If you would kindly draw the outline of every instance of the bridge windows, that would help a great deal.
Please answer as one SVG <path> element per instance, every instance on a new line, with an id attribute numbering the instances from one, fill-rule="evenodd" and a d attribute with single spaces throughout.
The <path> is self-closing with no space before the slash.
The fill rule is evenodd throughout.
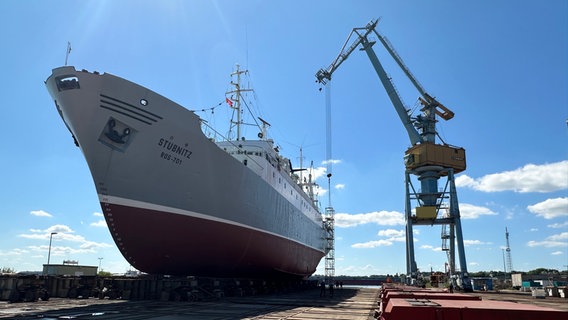
<path id="1" fill-rule="evenodd" d="M 59 91 L 69 90 L 74 89 L 80 89 L 80 87 L 78 77 L 70 75 L 66 75 L 68 76 L 60 76 L 56 78 L 56 84 Z"/>

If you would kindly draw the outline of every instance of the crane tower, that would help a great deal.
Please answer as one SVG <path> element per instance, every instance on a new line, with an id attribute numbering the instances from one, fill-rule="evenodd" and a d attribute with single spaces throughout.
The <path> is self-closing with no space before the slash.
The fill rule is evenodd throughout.
<path id="1" fill-rule="evenodd" d="M 436 128 L 437 116 L 447 121 L 454 117 L 454 113 L 428 94 L 406 66 L 389 41 L 375 30 L 379 20 L 373 20 L 364 27 L 354 28 L 351 32 L 340 53 L 328 68 L 319 70 L 316 74 L 317 82 L 327 84 L 335 70 L 342 64 L 357 47 L 361 46 L 361 50 L 365 51 L 389 97 L 410 139 L 411 147 L 407 149 L 404 156 L 406 193 L 405 202 L 406 244 L 406 258 L 407 276 L 411 283 L 417 281 L 418 273 L 414 252 L 413 225 L 443 225 L 442 236 L 443 250 L 447 251 L 449 268 L 452 276 L 461 280 L 459 284 L 466 290 L 471 290 L 467 269 L 458 202 L 454 175 L 466 169 L 465 149 L 436 142 L 437 133 Z M 376 41 L 369 39 L 370 34 L 376 35 L 379 40 L 420 94 L 418 100 L 422 106 L 421 114 L 414 116 L 404 105 L 400 96 L 372 48 Z M 456 245 L 459 256 L 460 269 L 458 273 L 455 265 Z M 421 188 L 415 187 L 411 176 L 416 176 Z M 446 180 L 443 188 L 438 188 L 441 177 Z"/>
<path id="2" fill-rule="evenodd" d="M 510 273 L 513 271 L 513 266 L 512 262 L 510 245 L 509 240 L 509 235 L 508 228 L 506 228 L 506 234 L 505 232 L 506 238 L 506 250 L 505 248 L 506 256 L 507 268 Z"/>

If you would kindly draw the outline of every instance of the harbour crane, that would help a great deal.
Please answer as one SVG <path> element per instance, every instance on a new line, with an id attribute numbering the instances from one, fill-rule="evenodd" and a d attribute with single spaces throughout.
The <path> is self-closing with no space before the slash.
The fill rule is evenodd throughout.
<path id="1" fill-rule="evenodd" d="M 325 85 L 331 80 L 332 75 L 357 47 L 361 47 L 367 54 L 399 117 L 410 139 L 411 147 L 407 149 L 404 156 L 406 193 L 405 202 L 406 246 L 406 257 L 407 277 L 409 283 L 416 283 L 419 276 L 414 254 L 413 225 L 442 225 L 442 250 L 447 252 L 449 268 L 452 279 L 460 281 L 459 285 L 465 290 L 472 290 L 467 270 L 459 208 L 454 175 L 465 170 L 466 166 L 465 152 L 463 148 L 436 142 L 437 133 L 436 128 L 437 117 L 446 120 L 453 119 L 454 113 L 426 91 L 413 75 L 387 39 L 375 30 L 379 20 L 375 18 L 364 27 L 354 28 L 350 33 L 339 54 L 326 69 L 320 69 L 316 74 L 317 82 Z M 375 41 L 368 38 L 372 33 L 376 36 L 420 94 L 418 99 L 421 105 L 421 114 L 413 116 L 411 111 L 406 108 L 392 81 L 385 71 L 373 49 Z M 456 244 L 459 257 L 460 269 L 458 273 L 455 267 L 455 250 Z M 410 175 L 416 175 L 421 187 L 417 190 L 413 185 Z M 447 178 L 442 192 L 438 187 L 440 178 Z"/>

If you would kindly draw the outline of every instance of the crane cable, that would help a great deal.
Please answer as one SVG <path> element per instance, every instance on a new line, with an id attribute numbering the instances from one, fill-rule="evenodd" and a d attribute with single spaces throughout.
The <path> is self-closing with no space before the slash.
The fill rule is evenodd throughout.
<path id="1" fill-rule="evenodd" d="M 332 207 L 331 202 L 331 187 L 332 165 L 332 147 L 331 124 L 331 82 L 328 82 L 325 86 L 325 93 L 326 115 L 326 157 L 328 185 L 328 207 Z"/>

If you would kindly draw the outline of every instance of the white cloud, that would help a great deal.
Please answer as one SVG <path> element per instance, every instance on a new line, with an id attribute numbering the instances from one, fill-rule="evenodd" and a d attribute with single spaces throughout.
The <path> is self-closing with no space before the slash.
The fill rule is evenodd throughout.
<path id="1" fill-rule="evenodd" d="M 323 197 L 326 193 L 327 195 L 328 190 L 321 187 L 322 186 L 316 185 L 313 189 L 315 194 L 320 197 Z"/>
<path id="2" fill-rule="evenodd" d="M 63 225 L 57 224 L 59 225 L 54 225 L 46 229 L 45 232 L 49 232 L 49 233 L 53 232 L 62 233 L 74 233 L 74 231 L 69 227 L 65 225 Z"/>
<path id="3" fill-rule="evenodd" d="M 372 248 L 384 246 L 390 246 L 394 243 L 392 241 L 381 239 L 382 240 L 378 240 L 361 243 L 356 243 L 350 246 L 353 248 Z"/>
<path id="4" fill-rule="evenodd" d="M 31 215 L 41 217 L 49 217 L 49 218 L 53 217 L 52 215 L 42 210 L 35 210 L 30 212 Z"/>
<path id="5" fill-rule="evenodd" d="M 530 247 L 540 247 L 540 246 L 549 248 L 551 247 L 555 247 L 566 246 L 566 243 L 557 241 L 551 241 L 547 240 L 541 241 L 532 241 L 532 240 L 527 243 L 527 245 Z"/>
<path id="6" fill-rule="evenodd" d="M 566 221 L 562 223 L 556 223 L 547 225 L 547 227 L 552 228 L 561 228 L 568 227 L 568 221 Z"/>
<path id="7" fill-rule="evenodd" d="M 321 165 L 327 165 L 328 163 L 333 164 L 337 164 L 341 163 L 341 160 L 335 159 L 329 159 L 331 160 L 326 160 L 322 161 Z"/>
<path id="8" fill-rule="evenodd" d="M 72 230 L 66 226 L 60 225 L 56 225 L 58 226 L 53 226 L 45 230 L 41 233 L 23 234 L 18 235 L 18 237 L 29 239 L 42 240 L 49 239 L 51 236 L 53 241 L 63 241 L 61 240 L 76 242 L 84 242 L 85 238 L 82 236 L 74 234 Z M 57 232 L 52 237 L 51 232 Z M 52 230 L 59 230 L 57 231 L 50 231 Z"/>
<path id="9" fill-rule="evenodd" d="M 82 243 L 86 243 L 87 241 L 83 236 L 75 234 L 75 232 L 68 226 L 59 224 L 55 225 L 43 230 L 34 229 L 30 229 L 31 234 L 21 234 L 17 236 L 28 239 L 43 240 L 48 239 L 51 237 L 54 242 L 59 241 L 66 241 Z M 56 233 L 52 237 L 50 233 Z"/>
<path id="10" fill-rule="evenodd" d="M 80 248 L 84 250 L 93 250 L 97 248 L 105 248 L 112 247 L 112 245 L 105 243 L 99 243 L 91 241 L 86 241 L 80 245 Z"/>
<path id="11" fill-rule="evenodd" d="M 87 240 L 85 237 L 77 234 L 68 226 L 57 224 L 43 230 L 31 229 L 31 233 L 18 235 L 19 237 L 38 240 L 46 240 L 50 238 L 52 232 L 57 232 L 52 236 L 53 244 L 51 247 L 51 256 L 69 256 L 86 253 L 96 253 L 98 248 L 104 248 L 113 247 L 112 245 L 102 242 L 99 243 Z M 48 251 L 48 244 L 43 244 L 38 246 L 28 246 L 26 252 L 38 252 L 43 254 Z M 75 243 L 75 247 L 60 245 L 63 242 L 68 242 Z"/>
<path id="12" fill-rule="evenodd" d="M 422 245 L 421 244 L 420 249 L 428 249 L 433 251 L 438 252 L 442 251 L 442 248 L 440 247 L 434 247 L 430 245 Z"/>
<path id="13" fill-rule="evenodd" d="M 405 231 L 403 230 L 387 229 L 385 230 L 380 230 L 378 233 L 379 236 L 392 237 L 398 237 L 405 236 Z"/>
<path id="14" fill-rule="evenodd" d="M 498 214 L 494 212 L 488 208 L 465 203 L 460 203 L 459 205 L 461 218 L 466 219 L 476 219 L 484 215 L 496 215 Z"/>
<path id="15" fill-rule="evenodd" d="M 51 257 L 58 256 L 62 256 L 66 257 L 80 254 L 89 253 L 94 253 L 98 252 L 94 249 L 106 247 L 112 247 L 112 245 L 104 243 L 97 243 L 86 243 L 83 245 L 79 246 L 79 248 L 75 248 L 67 246 L 57 246 L 55 245 L 51 247 Z M 40 246 L 29 246 L 27 247 L 30 251 L 35 252 L 44 253 L 48 251 L 48 245 L 42 245 Z"/>
<path id="16" fill-rule="evenodd" d="M 0 250 L 0 256 L 19 256 L 30 253 L 29 252 L 28 250 L 15 248 L 8 251 L 4 251 Z"/>
<path id="17" fill-rule="evenodd" d="M 478 184 L 474 179 L 465 174 L 461 174 L 455 178 L 455 181 L 456 187 L 466 187 L 475 188 Z"/>
<path id="18" fill-rule="evenodd" d="M 39 234 L 36 233 L 32 234 L 22 234 L 18 235 L 18 237 L 30 239 L 46 239 L 46 237 L 49 238 L 49 234 L 45 235 L 46 234 Z"/>
<path id="19" fill-rule="evenodd" d="M 92 223 L 91 222 L 90 226 L 97 227 L 107 227 L 106 221 L 103 219 L 102 219 Z"/>
<path id="20" fill-rule="evenodd" d="M 345 184 L 336 184 L 335 187 L 335 189 L 341 190 L 345 188 Z"/>
<path id="21" fill-rule="evenodd" d="M 365 270 L 373 270 L 376 268 L 373 265 L 369 264 L 368 264 L 364 266 L 360 269 Z"/>
<path id="22" fill-rule="evenodd" d="M 308 168 L 308 172 L 312 174 L 312 179 L 315 180 L 319 179 L 321 177 L 325 177 L 327 173 L 327 169 L 324 167 L 315 167 L 317 168 L 309 169 Z"/>
<path id="23" fill-rule="evenodd" d="M 551 219 L 565 216 L 568 217 L 568 196 L 563 198 L 558 198 L 548 199 L 542 202 L 533 205 L 529 205 L 527 208 L 529 211 L 537 215 L 546 219 Z"/>
<path id="24" fill-rule="evenodd" d="M 550 254 L 552 255 L 561 255 L 564 253 L 561 251 L 555 251 Z"/>
<path id="25" fill-rule="evenodd" d="M 531 192 L 539 192 L 543 193 L 561 190 L 568 188 L 568 160 L 542 165 L 528 164 L 520 168 L 510 171 L 486 175 L 477 179 L 472 178 L 466 175 L 461 175 L 456 178 L 456 186 L 461 187 L 468 187 L 479 191 L 488 192 L 511 191 L 522 193 Z"/>
<path id="26" fill-rule="evenodd" d="M 549 248 L 554 247 L 561 247 L 568 246 L 568 232 L 563 232 L 563 233 L 552 235 L 546 238 L 545 240 L 541 241 L 530 241 L 526 244 L 530 247 L 538 247 L 540 246 Z"/>
<path id="27" fill-rule="evenodd" d="M 304 171 L 303 175 L 307 178 L 308 174 L 312 174 L 312 180 L 318 180 L 319 178 L 323 178 L 327 176 L 327 169 L 326 164 L 327 166 L 328 161 L 323 161 L 322 162 L 322 166 L 320 166 L 312 168 L 308 168 L 308 173 L 304 173 L 307 171 Z M 333 164 L 337 164 L 341 163 L 341 160 L 331 160 L 329 161 L 333 166 Z M 342 184 L 337 184 L 340 185 Z"/>
<path id="28" fill-rule="evenodd" d="M 38 240 L 45 240 L 50 238 L 52 232 L 57 232 L 52 237 L 53 243 L 66 241 L 70 242 L 79 243 L 79 249 L 75 249 L 62 246 L 58 246 L 56 250 L 60 250 L 60 252 L 72 253 L 93 252 L 95 248 L 101 248 L 112 247 L 112 245 L 104 243 L 99 243 L 87 240 L 85 237 L 77 234 L 68 226 L 58 224 L 43 230 L 34 229 L 30 229 L 31 234 L 21 234 L 17 236 L 19 237 Z M 47 250 L 47 245 L 42 245 L 40 246 L 29 246 L 30 249 L 39 251 L 43 250 Z"/>
<path id="29" fill-rule="evenodd" d="M 483 242 L 479 240 L 466 240 L 464 239 L 463 241 L 465 246 L 476 245 L 480 245 L 493 244 L 490 242 Z"/>
<path id="30" fill-rule="evenodd" d="M 356 226 L 370 223 L 374 223 L 378 225 L 403 225 L 405 222 L 403 214 L 395 211 L 381 211 L 379 212 L 372 212 L 368 213 L 356 214 L 339 213 L 335 215 L 335 225 L 338 227 L 352 227 Z"/>
<path id="31" fill-rule="evenodd" d="M 549 236 L 547 239 L 555 241 L 568 240 L 568 232 L 564 232 L 559 234 Z"/>
<path id="32" fill-rule="evenodd" d="M 353 248 L 372 248 L 384 246 L 391 246 L 395 242 L 403 242 L 407 239 L 405 237 L 405 233 L 403 230 L 387 229 L 385 230 L 381 230 L 378 232 L 378 236 L 388 237 L 388 239 L 383 239 L 365 242 L 363 243 L 356 243 L 350 246 Z"/>
<path id="33" fill-rule="evenodd" d="M 102 213 L 98 212 L 95 212 L 94 211 L 93 216 L 99 217 L 103 217 L 104 215 Z"/>

